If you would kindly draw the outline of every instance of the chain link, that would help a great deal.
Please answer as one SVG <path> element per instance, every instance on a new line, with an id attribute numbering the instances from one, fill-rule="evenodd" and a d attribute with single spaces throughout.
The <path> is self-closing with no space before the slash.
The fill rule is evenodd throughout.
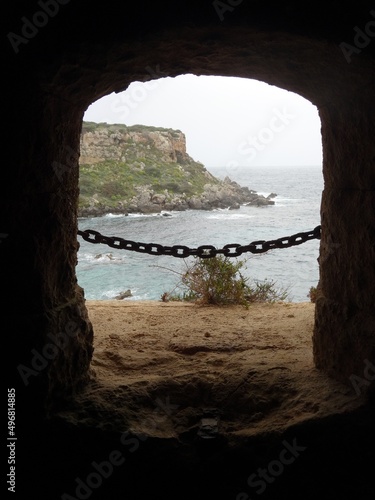
<path id="1" fill-rule="evenodd" d="M 90 229 L 84 230 L 78 230 L 78 235 L 82 237 L 85 241 L 95 244 L 104 244 L 116 249 L 120 249 L 153 255 L 163 255 L 172 256 L 178 258 L 186 258 L 190 256 L 196 256 L 202 258 L 211 258 L 217 255 L 223 255 L 226 257 L 236 257 L 248 252 L 255 254 L 265 253 L 269 250 L 287 248 L 302 244 L 309 240 L 321 238 L 321 226 L 317 226 L 312 231 L 302 232 L 289 236 L 267 241 L 264 240 L 254 241 L 246 245 L 236 244 L 228 244 L 219 249 L 211 245 L 203 245 L 196 248 L 190 248 L 184 245 L 165 246 L 157 243 L 145 243 L 128 240 L 118 237 L 113 237 L 105 236 L 98 232 Z"/>

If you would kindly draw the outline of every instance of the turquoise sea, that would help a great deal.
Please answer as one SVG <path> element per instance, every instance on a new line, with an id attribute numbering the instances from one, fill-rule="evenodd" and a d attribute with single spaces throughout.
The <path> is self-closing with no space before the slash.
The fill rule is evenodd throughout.
<path id="1" fill-rule="evenodd" d="M 275 205 L 264 207 L 242 207 L 237 210 L 224 209 L 209 211 L 190 210 L 183 212 L 170 212 L 170 218 L 159 214 L 148 215 L 132 214 L 128 216 L 109 214 L 103 217 L 79 219 L 79 229 L 94 229 L 107 236 L 117 236 L 127 239 L 147 243 L 188 245 L 194 247 L 207 244 L 219 247 L 229 243 L 247 244 L 252 241 L 273 239 L 312 229 L 320 224 L 320 206 L 323 183 L 322 166 L 306 167 L 238 167 L 231 169 L 225 167 L 207 168 L 212 174 L 220 178 L 228 176 L 240 184 L 265 195 L 276 192 Z M 123 291 L 130 289 L 133 296 L 124 300 L 159 300 L 163 292 L 171 292 L 179 280 L 179 275 L 194 258 L 180 259 L 169 256 L 154 256 L 110 248 L 102 244 L 91 244 L 78 237 L 80 244 L 77 268 L 78 283 L 84 288 L 86 299 L 110 300 Z M 261 255 L 245 254 L 239 258 L 247 261 L 244 274 L 252 280 L 261 281 L 268 280 L 275 281 L 278 287 L 289 289 L 289 300 L 296 302 L 309 301 L 307 295 L 311 286 L 316 286 L 318 279 L 318 259 L 319 240 L 312 240 L 292 248 L 272 250 Z"/>

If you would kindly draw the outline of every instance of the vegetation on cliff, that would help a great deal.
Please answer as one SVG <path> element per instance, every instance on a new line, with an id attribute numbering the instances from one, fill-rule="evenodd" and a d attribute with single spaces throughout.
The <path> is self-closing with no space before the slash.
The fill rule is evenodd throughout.
<path id="1" fill-rule="evenodd" d="M 121 125 L 111 125 L 104 123 L 83 122 L 81 138 L 80 173 L 80 188 L 79 209 L 80 215 L 101 215 L 108 212 L 119 213 L 135 212 L 150 213 L 165 210 L 183 210 L 188 208 L 207 209 L 229 206 L 254 200 L 254 192 L 227 179 L 223 181 L 214 177 L 201 163 L 194 160 L 186 153 L 186 137 L 181 131 L 140 125 L 131 126 Z M 271 201 L 263 199 L 263 204 L 273 204 Z"/>

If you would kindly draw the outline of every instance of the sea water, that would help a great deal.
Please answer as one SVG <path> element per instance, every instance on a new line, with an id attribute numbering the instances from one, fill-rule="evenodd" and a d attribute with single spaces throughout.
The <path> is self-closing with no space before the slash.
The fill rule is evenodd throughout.
<path id="1" fill-rule="evenodd" d="M 225 167 L 207 168 L 214 175 L 222 179 L 226 176 L 266 196 L 272 192 L 277 194 L 274 205 L 262 207 L 241 206 L 238 210 L 223 209 L 208 211 L 191 210 L 180 212 L 169 212 L 170 217 L 162 214 L 144 215 L 140 214 L 120 215 L 108 214 L 102 217 L 79 218 L 79 229 L 93 229 L 107 236 L 117 236 L 133 241 L 166 245 L 186 245 L 192 247 L 203 245 L 213 245 L 218 248 L 231 243 L 247 244 L 252 241 L 274 239 L 313 229 L 320 224 L 320 207 L 323 182 L 321 166 L 306 167 L 238 167 L 231 169 Z M 131 290 L 132 296 L 124 300 L 159 300 L 164 292 L 172 292 L 180 280 L 181 273 L 194 261 L 193 257 L 182 259 L 169 256 L 155 256 L 111 248 L 103 244 L 91 244 L 78 237 L 80 244 L 78 255 L 77 274 L 79 285 L 84 288 L 87 300 L 111 300 L 124 290 Z M 316 286 L 319 278 L 318 264 L 319 240 L 314 239 L 295 247 L 271 250 L 263 254 L 247 253 L 238 258 L 246 261 L 242 273 L 252 281 L 274 281 L 277 288 L 289 290 L 288 300 L 296 302 L 308 301 L 309 287 Z"/>

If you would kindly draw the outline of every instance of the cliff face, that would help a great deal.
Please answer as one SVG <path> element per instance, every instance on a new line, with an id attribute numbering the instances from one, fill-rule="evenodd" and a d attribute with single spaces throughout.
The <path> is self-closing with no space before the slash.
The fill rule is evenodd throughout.
<path id="1" fill-rule="evenodd" d="M 186 137 L 180 130 L 167 129 L 137 125 L 130 127 L 123 125 L 96 124 L 91 122 L 83 124 L 81 139 L 80 170 L 80 193 L 79 216 L 102 215 L 109 212 L 116 213 L 152 213 L 164 210 L 175 210 L 198 209 L 209 210 L 215 208 L 239 208 L 240 204 L 266 205 L 275 203 L 247 188 L 243 188 L 228 178 L 223 181 L 216 178 L 199 162 L 194 161 L 186 151 Z"/>
<path id="2" fill-rule="evenodd" d="M 124 125 L 115 125 L 84 123 L 81 136 L 81 164 L 94 164 L 109 160 L 125 162 L 128 160 L 134 160 L 134 157 L 144 157 L 145 149 L 150 153 L 156 150 L 162 155 L 167 162 L 184 163 L 193 161 L 186 152 L 186 139 L 184 134 L 180 130 L 165 129 L 142 126 L 136 126 L 128 127 Z"/>

